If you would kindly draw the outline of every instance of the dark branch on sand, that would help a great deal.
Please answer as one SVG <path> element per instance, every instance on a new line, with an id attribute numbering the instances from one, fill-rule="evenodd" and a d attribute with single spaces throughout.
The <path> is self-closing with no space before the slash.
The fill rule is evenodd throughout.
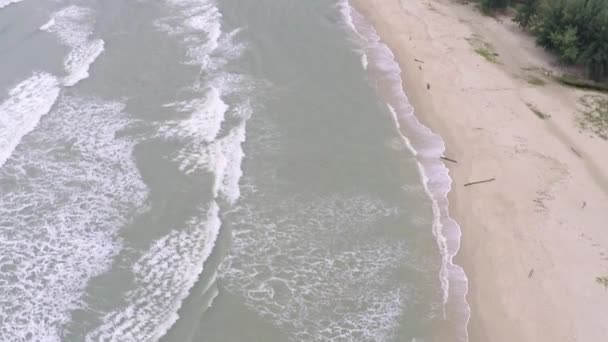
<path id="1" fill-rule="evenodd" d="M 583 158 L 581 154 L 575 149 L 572 147 L 569 148 L 573 151 L 571 152 L 573 152 L 580 158 L 582 159 Z"/>
<path id="2" fill-rule="evenodd" d="M 470 185 L 475 185 L 485 183 L 492 182 L 496 180 L 495 178 L 492 178 L 490 179 L 479 181 L 472 182 L 464 184 L 465 187 L 472 186 Z"/>
<path id="3" fill-rule="evenodd" d="M 440 159 L 450 162 L 454 163 L 458 163 L 458 161 L 443 156 L 441 157 L 440 158 Z"/>

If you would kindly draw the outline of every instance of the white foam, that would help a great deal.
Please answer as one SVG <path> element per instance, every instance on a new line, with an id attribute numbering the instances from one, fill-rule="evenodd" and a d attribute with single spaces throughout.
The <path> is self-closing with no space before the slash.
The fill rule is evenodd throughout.
<path id="1" fill-rule="evenodd" d="M 73 5 L 64 8 L 52 14 L 50 19 L 47 23 L 40 27 L 40 29 L 54 34 L 67 46 L 72 47 L 76 47 L 85 43 L 88 41 L 90 35 L 92 35 L 92 26 L 93 14 L 92 10 L 84 7 Z"/>
<path id="2" fill-rule="evenodd" d="M 64 85 L 69 87 L 74 85 L 80 81 L 89 77 L 89 73 L 88 73 L 90 66 L 101 54 L 104 50 L 104 41 L 100 39 L 96 39 L 73 49 L 65 59 L 64 64 L 66 70 L 68 74 L 63 81 Z"/>
<path id="3" fill-rule="evenodd" d="M 355 27 L 352 14 L 353 12 L 350 5 L 348 1 L 343 0 L 338 2 L 338 7 L 343 17 L 343 19 L 349 29 L 353 32 L 357 34 L 358 34 L 357 28 Z"/>
<path id="4" fill-rule="evenodd" d="M 204 167 L 208 170 L 214 173 L 214 182 L 213 191 L 215 196 L 221 196 L 230 204 L 234 204 L 240 196 L 239 181 L 242 175 L 241 165 L 244 154 L 241 144 L 246 140 L 245 129 L 245 120 L 241 124 L 231 129 L 227 135 L 219 139 L 202 150 L 200 162 L 204 163 Z"/>
<path id="5" fill-rule="evenodd" d="M 179 113 L 187 113 L 187 118 L 164 121 L 159 132 L 166 138 L 177 142 L 179 150 L 175 157 L 181 170 L 187 175 L 205 173 L 210 173 L 214 176 L 213 195 L 214 199 L 205 215 L 193 217 L 183 230 L 175 230 L 155 244 L 138 262 L 134 268 L 136 287 L 127 296 L 127 306 L 104 317 L 104 323 L 87 336 L 87 341 L 111 341 L 158 340 L 176 321 L 179 308 L 202 271 L 205 260 L 209 257 L 218 234 L 220 226 L 218 201 L 224 200 L 228 204 L 234 203 L 240 195 L 239 180 L 242 175 L 241 164 L 244 155 L 241 144 L 245 141 L 246 124 L 251 114 L 251 108 L 247 99 L 249 93 L 243 86 L 244 76 L 226 73 L 222 67 L 240 56 L 242 45 L 233 44 L 232 40 L 239 30 L 224 34 L 221 29 L 221 15 L 213 1 L 197 0 L 166 0 L 170 15 L 157 21 L 156 27 L 173 37 L 179 38 L 186 50 L 185 63 L 199 66 L 202 72 L 196 83 L 181 90 L 189 95 L 165 106 Z M 210 292 L 208 306 L 217 295 L 217 287 L 211 283 L 205 290 Z"/>
<path id="6" fill-rule="evenodd" d="M 390 281 L 395 268 L 404 265 L 407 250 L 401 241 L 380 239 L 374 240 L 367 239 L 369 230 L 377 228 L 379 220 L 397 215 L 399 211 L 380 200 L 363 196 L 334 195 L 330 197 L 294 198 L 273 197 L 259 192 L 244 194 L 245 198 L 227 217 L 234 225 L 232 251 L 219 268 L 221 282 L 227 290 L 244 298 L 246 306 L 290 334 L 290 340 L 303 341 L 331 341 L 340 340 L 383 341 L 390 340 L 401 320 L 409 292 L 406 284 Z"/>
<path id="7" fill-rule="evenodd" d="M 167 104 L 165 107 L 174 107 L 180 112 L 185 112 L 190 113 L 190 118 L 183 120 L 170 122 L 168 127 L 165 133 L 172 135 L 178 135 L 183 138 L 191 139 L 194 143 L 201 144 L 213 141 L 218 135 L 221 129 L 222 122 L 224 121 L 228 106 L 221 99 L 220 93 L 217 89 L 212 87 L 207 92 L 204 98 Z"/>
<path id="8" fill-rule="evenodd" d="M 23 1 L 21 0 L 0 0 L 0 8 L 3 8 L 11 4 L 17 3 Z"/>
<path id="9" fill-rule="evenodd" d="M 52 26 L 55 25 L 55 20 L 56 19 L 52 18 L 50 20 L 41 26 L 40 27 L 39 29 L 43 31 L 49 31 Z"/>
<path id="10" fill-rule="evenodd" d="M 102 324 L 86 336 L 86 341 L 114 341 L 118 342 L 139 341 L 158 341 L 178 319 L 178 310 L 203 271 L 204 263 L 211 254 L 220 230 L 219 206 L 213 201 L 205 212 L 192 218 L 183 230 L 174 230 L 169 234 L 155 242 L 152 246 L 135 264 L 132 269 L 135 276 L 135 288 L 125 296 L 126 306 L 104 316 Z"/>
<path id="11" fill-rule="evenodd" d="M 165 3 L 174 9 L 174 14 L 170 16 L 157 21 L 156 26 L 160 29 L 167 32 L 172 35 L 182 37 L 183 41 L 187 43 L 187 53 L 189 58 L 188 63 L 204 66 L 208 65 L 210 61 L 210 55 L 218 48 L 220 39 L 222 35 L 221 24 L 221 14 L 216 6 L 214 1 L 206 0 L 166 0 Z"/>
<path id="12" fill-rule="evenodd" d="M 447 314 L 447 307 L 454 302 L 457 307 L 450 318 L 462 321 L 461 331 L 456 332 L 455 340 L 468 340 L 467 327 L 470 311 L 466 298 L 468 280 L 462 268 L 452 262 L 460 246 L 461 230 L 457 223 L 449 217 L 447 195 L 451 188 L 452 181 L 447 168 L 439 159 L 446 150 L 443 140 L 417 119 L 402 86 L 401 69 L 389 47 L 383 43 L 371 24 L 359 13 L 350 6 L 348 0 L 343 0 L 340 4 L 346 22 L 360 40 L 366 55 L 372 60 L 374 81 L 381 90 L 380 94 L 386 101 L 399 134 L 410 151 L 417 157 L 419 172 L 424 187 L 431 201 L 434 216 L 432 230 L 442 257 L 442 265 L 439 276 L 443 291 L 443 301 L 444 319 Z M 412 135 L 412 140 L 406 137 L 403 130 L 407 131 L 407 135 Z M 370 68 L 369 63 L 366 69 Z"/>
<path id="13" fill-rule="evenodd" d="M 60 10 L 52 15 L 51 19 L 47 23 L 40 27 L 41 30 L 53 33 L 59 37 L 63 44 L 71 48 L 71 50 L 64 60 L 64 67 L 68 75 L 64 78 L 63 83 L 66 86 L 72 86 L 89 76 L 88 71 L 91 65 L 101 54 L 104 50 L 104 41 L 100 39 L 92 39 L 94 19 L 93 10 L 78 6 L 70 6 Z"/>
<path id="14" fill-rule="evenodd" d="M 407 138 L 401 131 L 401 126 L 396 112 L 394 108 L 389 104 L 387 104 L 390 113 L 398 132 L 398 134 L 402 141 L 408 149 L 414 156 L 418 156 L 418 152 L 413 146 L 411 143 L 410 139 Z M 425 175 L 422 172 L 421 175 Z"/>
<path id="15" fill-rule="evenodd" d="M 116 133 L 128 124 L 122 112 L 124 105 L 91 98 L 64 96 L 34 132 L 26 136 L 0 171 L 0 181 L 4 185 L 0 194 L 0 300 L 0 341 L 40 341 L 57 342 L 62 340 L 64 327 L 70 322 L 71 311 L 83 305 L 80 301 L 89 280 L 107 270 L 121 246 L 116 234 L 144 203 L 147 192 L 131 156 L 134 142 L 126 138 L 116 138 Z"/>
<path id="16" fill-rule="evenodd" d="M 172 120 L 161 132 L 171 137 L 178 137 L 184 145 L 177 158 L 181 170 L 188 174 L 201 171 L 212 172 L 214 177 L 213 196 L 224 198 L 230 205 L 240 197 L 239 180 L 242 175 L 241 161 L 244 156 L 241 145 L 245 140 L 246 121 L 252 113 L 247 98 L 250 88 L 245 85 L 247 79 L 242 75 L 226 73 L 222 67 L 240 56 L 244 46 L 233 42 L 234 38 L 240 30 L 236 29 L 228 33 L 222 33 L 221 20 L 222 16 L 213 0 L 166 0 L 165 3 L 173 10 L 171 15 L 155 22 L 159 29 L 181 39 L 186 48 L 187 58 L 186 63 L 200 66 L 206 76 L 190 88 L 197 93 L 204 87 L 211 88 L 205 91 L 204 100 L 194 99 L 168 104 L 183 112 L 191 112 L 190 118 L 177 122 Z M 226 128 L 227 132 L 221 136 L 222 124 L 227 115 L 231 115 L 237 121 L 234 126 Z M 221 97 L 239 97 L 236 105 L 228 106 Z"/>
<path id="17" fill-rule="evenodd" d="M 240 196 L 239 181 L 242 175 L 241 165 L 244 154 L 242 148 L 242 144 L 246 138 L 246 119 L 241 119 L 238 124 L 233 127 L 225 134 L 209 142 L 202 140 L 193 139 L 189 134 L 189 128 L 182 131 L 176 128 L 182 126 L 175 126 L 161 130 L 170 133 L 177 137 L 185 144 L 181 149 L 176 159 L 180 164 L 180 168 L 184 173 L 189 174 L 200 172 L 212 172 L 214 179 L 212 191 L 215 198 L 221 197 L 232 205 Z"/>
<path id="18" fill-rule="evenodd" d="M 362 53 L 361 56 L 361 63 L 364 69 L 367 70 L 369 64 L 367 55 L 364 53 Z"/>
<path id="19" fill-rule="evenodd" d="M 11 155 L 23 137 L 34 129 L 38 124 L 42 116 L 48 113 L 58 97 L 60 89 L 58 84 L 58 80 L 52 75 L 45 73 L 35 73 L 34 75 L 18 84 L 8 92 L 9 97 L 0 106 L 0 169 Z"/>

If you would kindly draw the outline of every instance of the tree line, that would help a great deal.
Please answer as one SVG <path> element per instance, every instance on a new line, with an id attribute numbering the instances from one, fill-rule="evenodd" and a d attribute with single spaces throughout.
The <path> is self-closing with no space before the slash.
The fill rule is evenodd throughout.
<path id="1" fill-rule="evenodd" d="M 608 0 L 480 0 L 482 9 L 488 11 L 503 9 L 511 5 L 515 5 L 516 13 L 513 19 L 521 27 L 530 31 L 536 38 L 537 44 L 556 54 L 563 63 L 570 64 L 581 64 L 585 66 L 591 79 L 597 81 L 608 79 Z"/>

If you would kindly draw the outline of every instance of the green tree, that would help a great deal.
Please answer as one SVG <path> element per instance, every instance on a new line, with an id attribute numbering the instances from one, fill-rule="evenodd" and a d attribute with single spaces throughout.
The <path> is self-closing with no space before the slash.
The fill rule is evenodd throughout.
<path id="1" fill-rule="evenodd" d="M 608 77 L 608 4 L 606 4 L 597 13 L 588 24 L 587 26 L 589 30 L 587 39 L 582 46 L 582 52 L 579 60 L 587 66 L 589 77 L 594 80 L 598 81 L 604 78 Z M 595 2 L 600 2 L 596 0 Z"/>
<path id="2" fill-rule="evenodd" d="M 571 26 L 566 28 L 561 31 L 556 32 L 552 32 L 550 36 L 552 41 L 553 48 L 558 54 L 561 61 L 565 63 L 570 64 L 576 62 L 579 56 L 578 40 L 577 35 L 577 29 Z"/>
<path id="3" fill-rule="evenodd" d="M 553 0 L 551 1 L 544 1 L 541 5 L 539 9 L 537 21 L 532 29 L 537 38 L 537 44 L 549 50 L 553 50 L 556 48 L 553 44 L 555 40 L 551 38 L 554 32 L 560 32 L 563 27 L 566 0 Z"/>
<path id="4" fill-rule="evenodd" d="M 537 44 L 557 54 L 563 63 L 580 63 L 586 67 L 590 78 L 594 80 L 600 80 L 608 78 L 608 0 L 521 0 L 514 20 L 522 27 L 528 27 L 536 37 Z"/>
<path id="5" fill-rule="evenodd" d="M 525 0 L 516 6 L 516 14 L 512 21 L 516 22 L 522 28 L 527 28 L 532 21 L 535 17 L 537 13 L 539 5 L 539 0 Z"/>
<path id="6" fill-rule="evenodd" d="M 493 10 L 502 9 L 506 8 L 510 3 L 510 0 L 480 0 L 480 4 L 483 11 L 487 13 L 493 11 Z"/>

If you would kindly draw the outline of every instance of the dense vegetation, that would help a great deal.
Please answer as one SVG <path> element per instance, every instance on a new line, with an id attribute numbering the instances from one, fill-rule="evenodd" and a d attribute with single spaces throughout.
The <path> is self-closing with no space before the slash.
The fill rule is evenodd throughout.
<path id="1" fill-rule="evenodd" d="M 587 68 L 589 77 L 596 81 L 608 79 L 608 0 L 520 0 L 512 2 L 516 7 L 516 14 L 514 19 L 521 27 L 529 30 L 536 38 L 539 45 L 557 54 L 562 62 L 569 64 L 579 63 Z M 490 11 L 510 6 L 509 0 L 480 0 L 482 9 Z"/>

